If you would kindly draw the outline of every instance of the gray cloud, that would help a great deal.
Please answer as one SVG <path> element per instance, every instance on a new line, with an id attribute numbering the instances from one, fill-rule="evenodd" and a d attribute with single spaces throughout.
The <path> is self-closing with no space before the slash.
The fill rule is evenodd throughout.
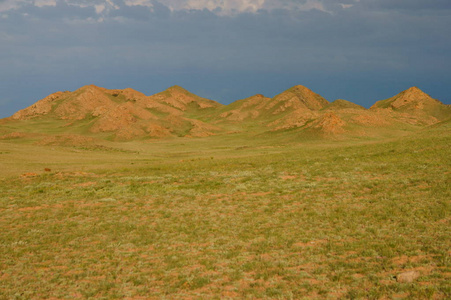
<path id="1" fill-rule="evenodd" d="M 370 0 L 314 1 L 321 4 L 324 10 L 295 8 L 287 1 L 266 1 L 260 10 L 245 10 L 241 13 L 225 14 L 213 9 L 173 9 L 157 1 L 134 0 L 88 1 L 57 1 L 56 5 L 35 6 L 30 0 L 5 10 L 12 2 L 3 0 L 0 4 L 0 65 L 0 77 L 0 118 L 57 90 L 72 89 L 91 83 L 113 88 L 131 86 L 150 93 L 157 92 L 173 84 L 179 84 L 222 102 L 229 102 L 259 92 L 273 95 L 295 84 L 304 84 L 329 98 L 346 98 L 367 106 L 376 100 L 390 96 L 411 85 L 419 85 L 438 92 L 435 97 L 448 102 L 451 62 L 451 43 L 447 28 L 451 28 L 451 13 L 446 1 L 400 1 Z M 292 1 L 291 4 L 308 5 L 309 1 Z M 21 88 L 34 85 L 34 89 Z M 104 5 L 103 9 L 95 6 Z"/>
<path id="2" fill-rule="evenodd" d="M 434 10 L 451 9 L 451 2 L 447 0 L 430 0 L 426 1 L 422 0 L 399 0 L 395 1 L 389 0 L 380 0 L 376 1 L 366 0 L 362 0 L 357 4 L 365 7 L 375 9 L 403 10 L 407 10 L 420 12 L 426 10 Z"/>

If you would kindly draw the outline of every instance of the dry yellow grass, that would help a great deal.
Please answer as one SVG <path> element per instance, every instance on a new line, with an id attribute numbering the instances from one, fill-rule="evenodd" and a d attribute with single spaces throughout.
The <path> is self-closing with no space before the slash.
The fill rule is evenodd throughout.
<path id="1" fill-rule="evenodd" d="M 214 299 L 223 298 L 298 299 L 339 298 L 370 299 L 393 298 L 428 299 L 448 299 L 451 295 L 449 282 L 451 272 L 450 239 L 451 231 L 450 132 L 445 124 L 411 137 L 381 141 L 309 141 L 293 143 L 280 136 L 250 140 L 245 136 L 208 137 L 199 139 L 176 139 L 151 142 L 105 143 L 100 145 L 36 145 L 31 138 L 0 140 L 0 299 L 75 299 L 93 298 L 116 299 Z M 396 275 L 415 270 L 420 276 L 411 283 L 397 282 Z"/>

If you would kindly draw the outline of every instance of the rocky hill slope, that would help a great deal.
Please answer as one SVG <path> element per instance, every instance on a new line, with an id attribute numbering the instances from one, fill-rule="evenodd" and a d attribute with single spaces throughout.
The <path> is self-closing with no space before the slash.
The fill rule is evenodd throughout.
<path id="1" fill-rule="evenodd" d="M 96 136 L 103 139 L 125 140 L 174 137 L 203 137 L 234 132 L 241 132 L 251 135 L 270 133 L 287 132 L 299 135 L 306 134 L 319 137 L 334 136 L 375 136 L 398 131 L 407 132 L 449 120 L 451 116 L 451 107 L 433 99 L 415 86 L 389 99 L 378 101 L 369 109 L 342 99 L 330 102 L 318 94 L 303 86 L 295 86 L 271 98 L 259 94 L 225 105 L 198 96 L 178 86 L 173 86 L 162 92 L 149 96 L 129 88 L 121 90 L 117 89 L 111 90 L 89 84 L 73 92 L 57 92 L 1 121 L 3 136 L 28 136 L 32 131 L 46 134 L 65 133 Z M 25 133 L 13 132 L 14 129 L 26 128 Z"/>
<path id="2" fill-rule="evenodd" d="M 403 121 L 411 124 L 426 125 L 431 125 L 450 118 L 451 109 L 451 105 L 445 105 L 438 100 L 434 99 L 416 87 L 412 87 L 388 99 L 376 102 L 371 108 L 371 110 L 378 111 L 384 111 L 394 114 Z"/>
<path id="3" fill-rule="evenodd" d="M 211 135 L 222 131 L 217 127 L 188 117 L 186 112 L 199 113 L 222 106 L 217 102 L 199 97 L 177 86 L 170 88 L 163 92 L 152 96 L 148 96 L 129 88 L 122 90 L 110 90 L 92 85 L 81 88 L 73 92 L 57 92 L 16 113 L 9 118 L 12 120 L 51 119 L 68 120 L 67 127 L 74 126 L 83 121 L 88 132 L 93 133 L 111 133 L 115 139 L 124 140 L 147 137 L 159 138 L 171 136 L 186 136 L 199 137 Z"/>

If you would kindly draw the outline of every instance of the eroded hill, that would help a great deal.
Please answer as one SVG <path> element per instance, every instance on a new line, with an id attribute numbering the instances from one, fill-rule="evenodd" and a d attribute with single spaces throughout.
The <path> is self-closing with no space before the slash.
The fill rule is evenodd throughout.
<path id="1" fill-rule="evenodd" d="M 196 95 L 178 86 L 173 86 L 162 92 L 149 96 L 130 88 L 109 90 L 89 84 L 73 92 L 57 92 L 14 114 L 1 122 L 2 139 L 28 137 L 33 133 L 52 135 L 90 136 L 98 139 L 127 140 L 175 137 L 203 137 L 222 134 L 241 133 L 251 136 L 268 134 L 287 133 L 296 136 L 302 135 L 319 138 L 330 137 L 338 138 L 355 137 L 372 137 L 404 134 L 451 119 L 451 106 L 434 99 L 416 87 L 410 88 L 389 99 L 378 101 L 369 109 L 342 99 L 329 102 L 318 94 L 303 86 L 295 86 L 271 98 L 260 94 L 225 105 Z"/>
<path id="2" fill-rule="evenodd" d="M 152 96 L 148 96 L 129 88 L 122 90 L 110 90 L 92 85 L 81 88 L 73 92 L 57 92 L 14 114 L 10 119 L 19 121 L 43 119 L 68 120 L 64 126 L 68 128 L 76 126 L 82 126 L 85 133 L 106 133 L 114 139 L 121 140 L 128 140 L 138 138 L 160 138 L 172 136 L 180 136 L 203 137 L 221 132 L 220 128 L 188 116 L 202 113 L 207 110 L 222 106 L 218 103 L 195 95 L 177 86 L 172 87 L 161 93 Z"/>

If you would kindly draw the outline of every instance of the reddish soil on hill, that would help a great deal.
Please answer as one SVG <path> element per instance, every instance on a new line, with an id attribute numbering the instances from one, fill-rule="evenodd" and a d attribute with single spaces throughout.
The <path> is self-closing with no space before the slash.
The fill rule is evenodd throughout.
<path id="1" fill-rule="evenodd" d="M 420 127 L 428 126 L 451 118 L 451 108 L 414 87 L 400 93 L 394 97 L 376 102 L 369 110 L 346 100 L 337 100 L 331 103 L 306 87 L 298 85 L 271 98 L 266 97 L 260 94 L 238 101 L 226 106 L 205 98 L 200 97 L 178 86 L 174 86 L 162 92 L 149 96 L 130 88 L 110 90 L 91 85 L 80 88 L 73 92 L 57 92 L 16 113 L 2 122 L 48 119 L 69 120 L 66 126 L 68 130 L 73 126 L 92 134 L 107 134 L 117 140 L 126 140 L 146 138 L 183 137 L 204 137 L 217 134 L 248 130 L 248 128 L 261 128 L 259 132 L 292 129 L 299 131 L 317 132 L 322 135 L 358 134 L 368 128 L 397 126 L 401 124 Z M 0 139 L 23 137 L 18 133 L 6 133 Z"/>

